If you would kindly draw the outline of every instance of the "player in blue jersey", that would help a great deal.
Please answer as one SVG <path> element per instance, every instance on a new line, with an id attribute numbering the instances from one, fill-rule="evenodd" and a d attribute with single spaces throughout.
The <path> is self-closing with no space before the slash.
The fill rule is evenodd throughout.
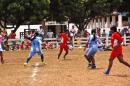
<path id="1" fill-rule="evenodd" d="M 30 60 L 32 57 L 33 56 L 37 53 L 39 53 L 37 54 L 41 56 L 41 60 L 43 64 L 44 60 L 44 55 L 43 57 L 41 46 L 40 39 L 38 38 L 39 34 L 37 31 L 34 35 L 35 36 L 29 37 L 25 37 L 28 38 L 31 42 L 31 48 L 29 56 L 24 64 L 25 65 L 27 65 Z"/>
<path id="2" fill-rule="evenodd" d="M 88 67 L 91 67 L 92 69 L 96 68 L 95 61 L 94 57 L 98 49 L 98 42 L 101 44 L 102 43 L 98 36 L 96 34 L 96 29 L 92 29 L 91 34 L 90 36 L 89 34 L 86 45 L 84 49 L 85 51 L 85 55 L 84 55 L 88 62 L 89 62 Z"/>

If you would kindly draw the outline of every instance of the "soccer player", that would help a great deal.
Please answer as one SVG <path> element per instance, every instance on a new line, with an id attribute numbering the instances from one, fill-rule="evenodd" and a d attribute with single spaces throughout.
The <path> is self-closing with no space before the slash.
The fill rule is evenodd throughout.
<path id="1" fill-rule="evenodd" d="M 25 37 L 28 38 L 31 42 L 31 48 L 29 56 L 24 64 L 25 65 L 27 65 L 30 60 L 32 57 L 33 56 L 37 53 L 41 56 L 41 60 L 43 64 L 44 60 L 44 57 L 42 53 L 41 44 L 38 37 L 36 37 L 40 35 L 39 34 L 37 31 L 34 35 L 35 36 L 29 37 Z"/>
<path id="2" fill-rule="evenodd" d="M 91 67 L 92 69 L 96 68 L 95 61 L 94 57 L 98 49 L 98 42 L 101 43 L 102 43 L 98 36 L 96 34 L 96 29 L 92 29 L 91 33 L 92 34 L 88 36 L 88 39 L 86 45 L 84 49 L 85 51 L 85 55 L 84 55 L 87 61 L 89 62 L 88 67 Z"/>
<path id="3" fill-rule="evenodd" d="M 3 40 L 3 36 L 1 28 L 0 30 L 0 55 L 1 59 L 0 59 L 2 64 L 4 64 L 3 56 L 3 52 L 2 54 L 3 50 L 2 46 Z"/>
<path id="4" fill-rule="evenodd" d="M 109 63 L 108 68 L 105 72 L 105 74 L 109 74 L 113 64 L 113 60 L 117 57 L 120 63 L 121 63 L 129 67 L 130 69 L 130 64 L 126 62 L 123 58 L 122 50 L 122 46 L 121 43 L 123 42 L 123 38 L 121 36 L 117 31 L 117 27 L 115 26 L 114 26 L 110 28 L 112 34 L 111 37 L 111 41 L 112 51 L 109 59 Z"/>
<path id="5" fill-rule="evenodd" d="M 69 40 L 67 33 L 67 31 L 65 32 L 61 32 L 59 35 L 60 40 L 61 38 L 60 43 L 60 51 L 58 55 L 58 59 L 59 59 L 61 54 L 64 48 L 65 52 L 64 57 L 65 60 L 65 58 L 68 53 L 69 48 L 67 43 Z"/>

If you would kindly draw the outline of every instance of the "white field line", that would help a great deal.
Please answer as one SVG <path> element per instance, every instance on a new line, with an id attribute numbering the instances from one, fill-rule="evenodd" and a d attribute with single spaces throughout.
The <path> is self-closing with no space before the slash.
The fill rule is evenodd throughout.
<path id="1" fill-rule="evenodd" d="M 38 68 L 39 63 L 37 63 L 33 66 L 35 66 L 33 70 L 32 71 L 32 75 L 29 77 L 31 77 L 31 81 L 29 86 L 31 86 L 35 84 L 35 81 L 37 81 L 37 77 L 39 69 Z"/>

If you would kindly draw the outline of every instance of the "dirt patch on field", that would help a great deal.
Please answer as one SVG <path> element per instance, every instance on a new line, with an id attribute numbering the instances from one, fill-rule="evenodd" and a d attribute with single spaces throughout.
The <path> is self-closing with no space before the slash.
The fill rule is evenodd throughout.
<path id="1" fill-rule="evenodd" d="M 75 49 L 69 52 L 69 54 L 66 59 L 65 61 L 63 58 L 63 53 L 62 55 L 60 59 L 61 60 L 57 60 L 58 49 L 54 49 L 50 50 L 43 50 L 43 52 L 45 56 L 45 61 L 46 65 L 34 66 L 32 66 L 32 64 L 35 65 L 36 62 L 40 62 L 40 59 L 38 55 L 35 55 L 31 60 L 28 66 L 25 67 L 23 64 L 25 60 L 28 55 L 29 51 L 28 50 L 18 51 L 12 51 L 4 52 L 4 54 L 5 64 L 1 65 L 0 66 L 0 86 L 130 86 L 130 69 L 123 65 L 119 63 L 117 59 L 115 59 L 113 67 L 109 76 L 104 75 L 103 71 L 107 68 L 108 64 L 108 60 L 110 53 L 110 51 L 106 51 L 98 52 L 95 57 L 96 59 L 96 61 L 97 69 L 92 70 L 87 68 L 87 63 L 84 57 L 83 52 L 84 54 L 83 49 Z M 128 46 L 123 48 L 124 56 L 125 60 L 127 60 L 130 64 L 130 46 Z"/>

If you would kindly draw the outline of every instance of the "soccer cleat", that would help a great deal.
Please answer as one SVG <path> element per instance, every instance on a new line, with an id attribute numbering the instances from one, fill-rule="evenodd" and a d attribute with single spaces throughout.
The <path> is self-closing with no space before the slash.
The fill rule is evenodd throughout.
<path id="1" fill-rule="evenodd" d="M 92 65 L 91 68 L 94 69 L 96 68 L 96 65 Z"/>
<path id="2" fill-rule="evenodd" d="M 92 64 L 90 62 L 88 65 L 88 68 L 92 66 Z"/>
<path id="3" fill-rule="evenodd" d="M 107 70 L 109 69 L 105 70 L 104 74 L 109 75 L 109 70 Z"/>
<path id="4" fill-rule="evenodd" d="M 24 65 L 25 66 L 27 66 L 29 64 L 25 62 Z"/>

